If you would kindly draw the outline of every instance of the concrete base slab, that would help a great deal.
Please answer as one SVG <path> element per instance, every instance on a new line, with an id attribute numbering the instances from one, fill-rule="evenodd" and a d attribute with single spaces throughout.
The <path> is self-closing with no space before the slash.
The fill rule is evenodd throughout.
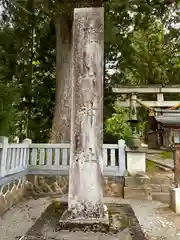
<path id="1" fill-rule="evenodd" d="M 176 213 L 180 214 L 180 188 L 172 188 L 174 189 L 170 189 L 170 204 L 169 204 L 171 209 Z"/>
<path id="2" fill-rule="evenodd" d="M 109 211 L 109 228 L 105 231 L 99 224 L 93 224 L 96 225 L 91 231 L 87 226 L 80 230 L 78 228 L 69 230 L 62 229 L 59 225 L 59 219 L 62 215 L 67 209 L 67 204 L 60 201 L 58 205 L 57 202 L 50 205 L 47 208 L 41 216 L 29 230 L 26 235 L 21 238 L 21 240 L 46 240 L 60 240 L 64 239 L 69 240 L 90 240 L 94 239 L 103 240 L 115 240 L 119 239 L 126 240 L 130 240 L 134 239 L 141 240 L 146 240 L 145 236 L 138 221 L 132 208 L 129 204 L 111 203 L 106 203 Z"/>

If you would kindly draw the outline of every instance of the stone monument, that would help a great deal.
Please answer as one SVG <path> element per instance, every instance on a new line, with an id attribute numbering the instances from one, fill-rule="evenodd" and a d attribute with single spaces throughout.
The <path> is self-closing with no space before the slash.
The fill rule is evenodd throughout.
<path id="1" fill-rule="evenodd" d="M 102 156 L 103 134 L 103 90 L 104 54 L 104 7 L 97 7 L 95 8 L 75 8 L 74 13 L 73 40 L 72 69 L 72 94 L 71 117 L 71 135 L 70 158 L 69 186 L 68 203 L 68 211 L 64 213 L 59 223 L 66 221 L 72 223 L 88 223 L 92 224 L 98 222 L 108 224 L 108 215 L 106 206 L 103 203 L 103 161 Z"/>

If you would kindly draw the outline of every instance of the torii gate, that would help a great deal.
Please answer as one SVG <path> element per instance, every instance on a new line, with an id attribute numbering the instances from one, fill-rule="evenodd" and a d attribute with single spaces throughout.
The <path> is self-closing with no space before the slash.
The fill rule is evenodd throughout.
<path id="1" fill-rule="evenodd" d="M 149 110 L 149 120 L 152 124 L 156 126 L 158 120 L 160 123 L 159 118 L 163 118 L 160 116 L 156 117 L 155 115 L 159 115 L 163 114 L 163 117 L 167 119 L 172 118 L 172 113 L 173 115 L 173 120 L 176 114 L 178 119 L 180 111 L 175 109 L 180 108 L 180 101 L 170 101 L 164 100 L 164 95 L 168 93 L 173 93 L 175 94 L 180 93 L 180 86 L 178 85 L 160 86 L 162 85 L 148 85 L 142 86 L 144 85 L 136 86 L 124 86 L 118 85 L 120 86 L 117 86 L 112 89 L 113 93 L 126 95 L 127 99 L 124 101 L 117 100 L 116 105 L 120 107 L 126 108 L 130 107 L 131 102 L 129 98 L 128 100 L 129 94 L 131 98 L 132 98 L 136 101 L 136 105 L 137 107 L 142 106 Z M 154 130 L 156 129 L 152 128 L 151 134 L 148 135 L 148 146 L 154 148 L 158 147 L 159 145 L 159 138 L 158 133 Z M 157 96 L 157 101 L 144 101 L 140 100 L 137 98 L 137 94 L 144 94 L 144 93 L 148 95 L 149 94 L 156 94 Z M 172 132 L 171 129 L 166 129 L 165 135 L 164 133 L 163 135 L 163 139 L 165 136 L 165 141 L 166 145 L 169 140 L 166 139 L 171 139 Z M 156 124 L 154 123 L 152 122 L 156 122 Z"/>
<path id="2" fill-rule="evenodd" d="M 113 88 L 112 89 L 113 93 L 116 94 L 123 94 L 127 95 L 132 94 L 136 95 L 139 94 L 156 94 L 157 96 L 157 101 L 140 101 L 145 105 L 150 107 L 154 107 L 156 109 L 160 109 L 164 108 L 171 107 L 178 105 L 180 106 L 180 101 L 168 101 L 164 100 L 164 94 L 169 93 L 173 93 L 175 94 L 180 93 L 180 85 L 171 85 L 167 86 L 153 85 L 148 85 L 142 86 L 144 85 L 136 86 L 125 86 L 119 85 Z M 126 107 L 130 107 L 130 101 L 128 100 L 124 101 L 120 101 L 118 100 L 117 102 L 118 106 L 128 108 Z M 139 106 L 139 104 L 136 105 Z"/>

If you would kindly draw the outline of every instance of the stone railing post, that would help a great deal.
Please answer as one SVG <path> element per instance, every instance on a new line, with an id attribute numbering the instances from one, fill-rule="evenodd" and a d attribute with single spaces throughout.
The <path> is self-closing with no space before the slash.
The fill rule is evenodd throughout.
<path id="1" fill-rule="evenodd" d="M 29 146 L 26 152 L 26 167 L 27 169 L 29 164 L 30 150 L 30 146 Z M 24 139 L 23 143 L 28 144 L 28 145 L 32 144 L 32 140 L 27 138 L 25 139 Z"/>
<path id="2" fill-rule="evenodd" d="M 6 174 L 6 162 L 7 156 L 8 142 L 8 138 L 4 136 L 0 136 L 0 143 L 2 144 L 2 148 L 0 152 L 0 177 L 4 177 Z"/>
<path id="3" fill-rule="evenodd" d="M 118 140 L 118 147 L 119 163 L 119 173 L 123 175 L 124 175 L 124 174 L 126 170 L 126 163 L 125 148 L 125 141 L 121 139 L 122 140 Z"/>

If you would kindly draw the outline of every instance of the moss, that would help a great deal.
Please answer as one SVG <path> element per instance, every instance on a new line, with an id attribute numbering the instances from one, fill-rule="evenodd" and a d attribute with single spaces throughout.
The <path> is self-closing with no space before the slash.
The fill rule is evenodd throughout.
<path id="1" fill-rule="evenodd" d="M 122 216 L 120 223 L 121 221 L 121 228 L 124 228 L 122 229 L 129 227 L 130 223 L 129 224 L 129 219 L 128 218 L 124 216 L 123 218 Z"/>
<path id="2" fill-rule="evenodd" d="M 56 199 L 55 198 L 52 202 L 52 208 L 54 212 L 63 213 L 63 212 L 66 208 L 67 206 L 67 202 L 60 202 L 60 200 Z"/>
<path id="3" fill-rule="evenodd" d="M 159 170 L 154 162 L 147 160 L 146 163 L 146 172 L 151 173 L 159 171 Z"/>
<path id="4" fill-rule="evenodd" d="M 161 151 L 160 156 L 164 158 L 169 158 L 167 159 L 171 158 L 169 159 L 173 158 L 173 153 L 171 152 L 162 152 Z"/>

